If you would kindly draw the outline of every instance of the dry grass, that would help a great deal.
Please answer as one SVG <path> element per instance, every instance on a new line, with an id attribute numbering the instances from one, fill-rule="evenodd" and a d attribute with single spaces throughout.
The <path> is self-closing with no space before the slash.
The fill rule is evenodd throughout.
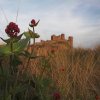
<path id="1" fill-rule="evenodd" d="M 71 50 L 61 50 L 54 53 L 53 56 L 51 53 L 51 56 L 49 60 L 49 66 L 51 69 L 51 70 L 48 75 L 47 68 L 46 70 L 42 68 L 39 62 L 41 60 L 37 61 L 33 61 L 31 64 L 31 72 L 36 74 L 41 73 L 45 70 L 44 76 L 45 75 L 47 75 L 51 76 L 54 81 L 55 81 L 56 85 L 62 94 L 62 100 L 92 100 L 93 99 L 95 95 L 100 95 L 100 47 L 99 47 L 94 50 L 87 49 L 89 50 L 79 48 Z"/>

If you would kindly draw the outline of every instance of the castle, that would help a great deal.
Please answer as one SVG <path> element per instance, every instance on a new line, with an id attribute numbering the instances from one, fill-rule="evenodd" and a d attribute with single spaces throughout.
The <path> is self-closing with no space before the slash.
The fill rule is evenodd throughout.
<path id="1" fill-rule="evenodd" d="M 54 35 L 51 36 L 51 40 L 46 40 L 48 41 L 40 40 L 42 41 L 34 44 L 36 45 L 32 45 L 29 47 L 29 51 L 33 50 L 31 49 L 34 48 L 35 55 L 36 53 L 39 57 L 39 55 L 44 56 L 48 55 L 48 53 L 50 53 L 60 50 L 64 49 L 68 49 L 69 47 L 69 49 L 73 48 L 73 37 L 71 36 L 68 37 L 68 39 L 65 39 L 65 34 L 62 34 L 58 36 Z"/>

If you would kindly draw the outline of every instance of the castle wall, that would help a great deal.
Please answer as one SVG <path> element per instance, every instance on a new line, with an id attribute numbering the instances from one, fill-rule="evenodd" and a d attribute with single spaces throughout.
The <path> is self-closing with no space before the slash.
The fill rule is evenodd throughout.
<path id="1" fill-rule="evenodd" d="M 54 41 L 61 40 L 65 40 L 65 36 L 66 35 L 62 34 L 58 36 L 53 35 L 51 36 L 51 40 L 56 40 Z"/>
<path id="2" fill-rule="evenodd" d="M 52 52 L 59 50 L 66 49 L 70 48 L 68 49 L 73 48 L 73 37 L 71 36 L 68 37 L 68 40 L 65 39 L 65 35 L 63 34 L 62 34 L 58 36 L 53 35 L 51 36 L 51 40 L 46 40 L 48 41 L 41 40 L 41 42 L 40 43 L 36 43 L 34 47 L 34 45 L 30 46 L 29 51 L 33 50 L 32 49 L 33 47 L 36 53 L 37 51 L 37 56 L 42 55 L 40 56 L 45 56 L 49 54 L 51 52 Z"/>
<path id="3" fill-rule="evenodd" d="M 73 46 L 73 37 L 71 36 L 69 36 L 68 39 L 69 44 L 72 49 Z"/>
<path id="4" fill-rule="evenodd" d="M 65 40 L 65 34 L 61 34 L 61 39 L 64 40 Z"/>

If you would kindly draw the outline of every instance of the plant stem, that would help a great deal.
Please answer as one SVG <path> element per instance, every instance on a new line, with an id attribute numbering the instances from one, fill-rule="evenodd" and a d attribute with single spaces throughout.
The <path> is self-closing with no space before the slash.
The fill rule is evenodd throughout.
<path id="1" fill-rule="evenodd" d="M 27 69 L 30 63 L 32 53 L 33 55 L 34 48 L 32 48 L 32 50 L 27 62 L 26 67 Z M 35 37 L 33 40 L 33 44 L 35 47 Z M 35 33 L 35 30 L 33 26 L 33 33 Z"/>
<path id="2" fill-rule="evenodd" d="M 10 64 L 11 74 L 14 74 L 14 72 L 12 64 L 13 58 L 13 54 L 11 54 L 10 57 Z M 13 53 L 13 42 L 11 40 L 10 47 L 11 49 L 11 53 Z"/>
<path id="3" fill-rule="evenodd" d="M 33 44 L 35 45 L 35 37 L 33 40 Z M 35 32 L 35 30 L 33 26 L 33 35 Z"/>

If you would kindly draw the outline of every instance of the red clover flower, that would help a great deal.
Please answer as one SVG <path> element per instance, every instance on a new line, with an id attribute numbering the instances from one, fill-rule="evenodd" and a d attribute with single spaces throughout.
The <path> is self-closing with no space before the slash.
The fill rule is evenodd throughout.
<path id="1" fill-rule="evenodd" d="M 20 30 L 17 24 L 13 22 L 10 22 L 7 26 L 5 30 L 5 32 L 6 32 L 8 36 L 12 38 L 17 37 L 17 36 L 20 31 Z"/>
<path id="2" fill-rule="evenodd" d="M 31 25 L 34 26 L 36 25 L 36 22 L 33 18 L 31 21 Z"/>
<path id="3" fill-rule="evenodd" d="M 37 26 L 40 20 L 37 22 L 35 21 L 37 20 L 32 19 L 29 25 L 30 27 L 34 27 Z"/>
<path id="4" fill-rule="evenodd" d="M 60 93 L 56 92 L 53 94 L 53 96 L 54 100 L 60 100 L 61 98 Z"/>

